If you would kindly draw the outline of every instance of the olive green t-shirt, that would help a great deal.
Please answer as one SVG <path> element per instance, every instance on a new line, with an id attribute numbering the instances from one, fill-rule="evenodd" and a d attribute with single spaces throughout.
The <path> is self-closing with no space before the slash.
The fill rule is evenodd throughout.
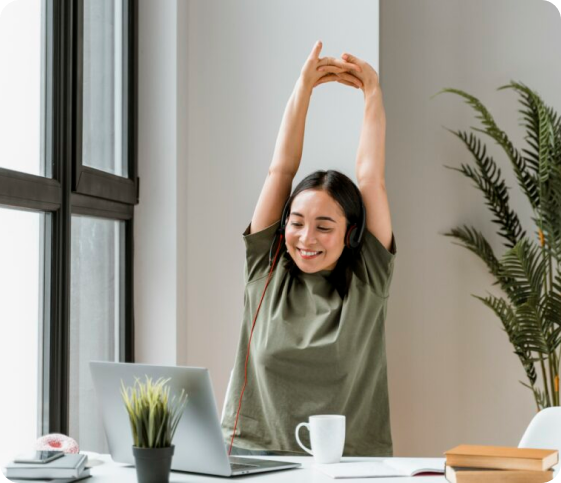
<path id="1" fill-rule="evenodd" d="M 247 381 L 233 446 L 253 450 L 268 450 L 290 455 L 305 454 L 296 441 L 294 433 L 296 425 L 317 414 L 340 414 L 346 416 L 345 456 L 392 456 L 384 324 L 396 250 L 394 237 L 390 252 L 366 229 L 365 238 L 347 295 L 343 300 L 328 278 L 330 271 L 324 270 L 312 274 L 302 273 L 292 276 L 280 256 L 265 294 L 252 337 L 247 373 Z M 250 235 L 250 225 L 243 234 L 246 249 L 244 313 L 237 353 L 226 399 L 222 427 L 225 444 L 230 444 L 240 396 L 244 383 L 246 353 L 253 320 L 269 274 L 269 251 L 279 222 Z M 300 433 L 301 441 L 310 448 L 309 435 L 305 428 Z M 285 250 L 282 257 L 291 257 Z"/>

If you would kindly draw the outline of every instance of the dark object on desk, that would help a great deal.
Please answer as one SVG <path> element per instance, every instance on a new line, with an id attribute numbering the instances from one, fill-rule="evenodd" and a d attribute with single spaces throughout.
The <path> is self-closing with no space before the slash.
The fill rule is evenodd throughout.
<path id="1" fill-rule="evenodd" d="M 67 478 L 69 479 L 81 477 L 83 474 L 87 460 L 87 456 L 82 454 L 65 454 L 64 456 L 48 463 L 39 465 L 31 463 L 19 463 L 11 462 L 6 465 L 6 478 L 39 479 Z"/>
<path id="2" fill-rule="evenodd" d="M 27 454 L 23 454 L 16 457 L 14 461 L 16 463 L 39 464 L 44 464 L 64 456 L 64 452 L 60 451 L 34 451 Z"/>
<path id="3" fill-rule="evenodd" d="M 133 446 L 133 452 L 136 464 L 136 470 L 138 483 L 165 483 L 169 482 L 171 470 L 171 465 L 175 447 L 173 444 L 171 447 L 157 448 L 140 448 Z"/>
<path id="4" fill-rule="evenodd" d="M 449 483 L 545 483 L 550 482 L 553 478 L 553 470 L 543 471 L 515 470 L 506 470 L 482 468 L 477 468 L 455 467 L 447 466 L 445 475 L 446 479 Z"/>
<path id="5" fill-rule="evenodd" d="M 487 468 L 491 469 L 545 471 L 551 468 L 557 464 L 559 460 L 557 450 L 508 447 L 472 445 L 460 445 L 446 452 L 446 465 L 456 467 Z"/>

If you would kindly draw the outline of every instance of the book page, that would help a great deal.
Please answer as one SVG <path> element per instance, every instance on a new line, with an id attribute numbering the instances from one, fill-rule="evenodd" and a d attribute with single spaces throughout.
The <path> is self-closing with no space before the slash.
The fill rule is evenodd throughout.
<path id="1" fill-rule="evenodd" d="M 312 467 L 324 473 L 333 478 L 355 478 L 378 477 L 407 476 L 402 471 L 387 465 L 381 462 L 349 462 L 347 463 L 325 464 L 314 464 Z"/>
<path id="2" fill-rule="evenodd" d="M 413 476 L 418 473 L 429 472 L 440 473 L 444 474 L 445 470 L 445 458 L 390 458 L 383 461 L 386 465 L 396 469 L 402 474 Z"/>

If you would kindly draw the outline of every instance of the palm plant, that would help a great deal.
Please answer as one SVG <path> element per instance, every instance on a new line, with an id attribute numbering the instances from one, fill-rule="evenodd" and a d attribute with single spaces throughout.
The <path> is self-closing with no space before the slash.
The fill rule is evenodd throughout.
<path id="1" fill-rule="evenodd" d="M 519 381 L 533 391 L 538 411 L 547 407 L 560 405 L 559 386 L 559 365 L 561 356 L 561 119 L 551 107 L 546 106 L 538 94 L 522 83 L 512 81 L 497 90 L 512 89 L 517 92 L 521 105 L 522 125 L 526 130 L 525 140 L 529 149 L 518 150 L 498 126 L 489 112 L 478 99 L 461 90 L 450 88 L 443 89 L 437 95 L 446 92 L 459 95 L 473 108 L 483 127 L 470 129 L 489 136 L 504 150 L 513 168 L 518 183 L 533 209 L 532 219 L 536 226 L 533 236 L 527 236 L 517 215 L 509 206 L 508 189 L 493 158 L 487 155 L 485 146 L 475 134 L 446 129 L 459 138 L 473 155 L 474 165 L 462 164 L 460 168 L 445 166 L 464 174 L 483 193 L 486 203 L 493 215 L 492 221 L 500 227 L 498 233 L 506 249 L 499 260 L 484 236 L 476 228 L 464 225 L 451 230 L 444 235 L 455 238 L 463 246 L 477 255 L 486 265 L 505 295 L 502 299 L 489 293 L 486 297 L 474 295 L 497 315 L 524 369 L 530 384 Z"/>

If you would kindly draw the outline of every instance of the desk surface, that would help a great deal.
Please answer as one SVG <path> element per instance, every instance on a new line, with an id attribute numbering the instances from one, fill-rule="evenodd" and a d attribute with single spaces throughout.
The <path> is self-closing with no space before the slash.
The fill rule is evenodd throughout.
<path id="1" fill-rule="evenodd" d="M 251 475 L 241 476 L 230 478 L 207 476 L 197 474 L 172 471 L 169 483 L 199 482 L 222 481 L 256 481 L 270 483 L 334 483 L 338 481 L 353 483 L 419 483 L 422 479 L 422 483 L 446 483 L 444 476 L 408 477 L 374 478 L 357 478 L 342 480 L 332 478 L 312 468 L 313 461 L 312 457 L 286 457 L 270 456 L 262 457 L 252 456 L 252 458 L 258 458 L 285 461 L 292 461 L 302 463 L 302 468 Z M 102 455 L 97 458 L 102 464 L 91 468 L 92 478 L 85 480 L 85 483 L 116 483 L 137 483 L 135 466 L 114 463 L 108 455 Z M 343 457 L 343 461 L 378 461 L 384 458 Z"/>

